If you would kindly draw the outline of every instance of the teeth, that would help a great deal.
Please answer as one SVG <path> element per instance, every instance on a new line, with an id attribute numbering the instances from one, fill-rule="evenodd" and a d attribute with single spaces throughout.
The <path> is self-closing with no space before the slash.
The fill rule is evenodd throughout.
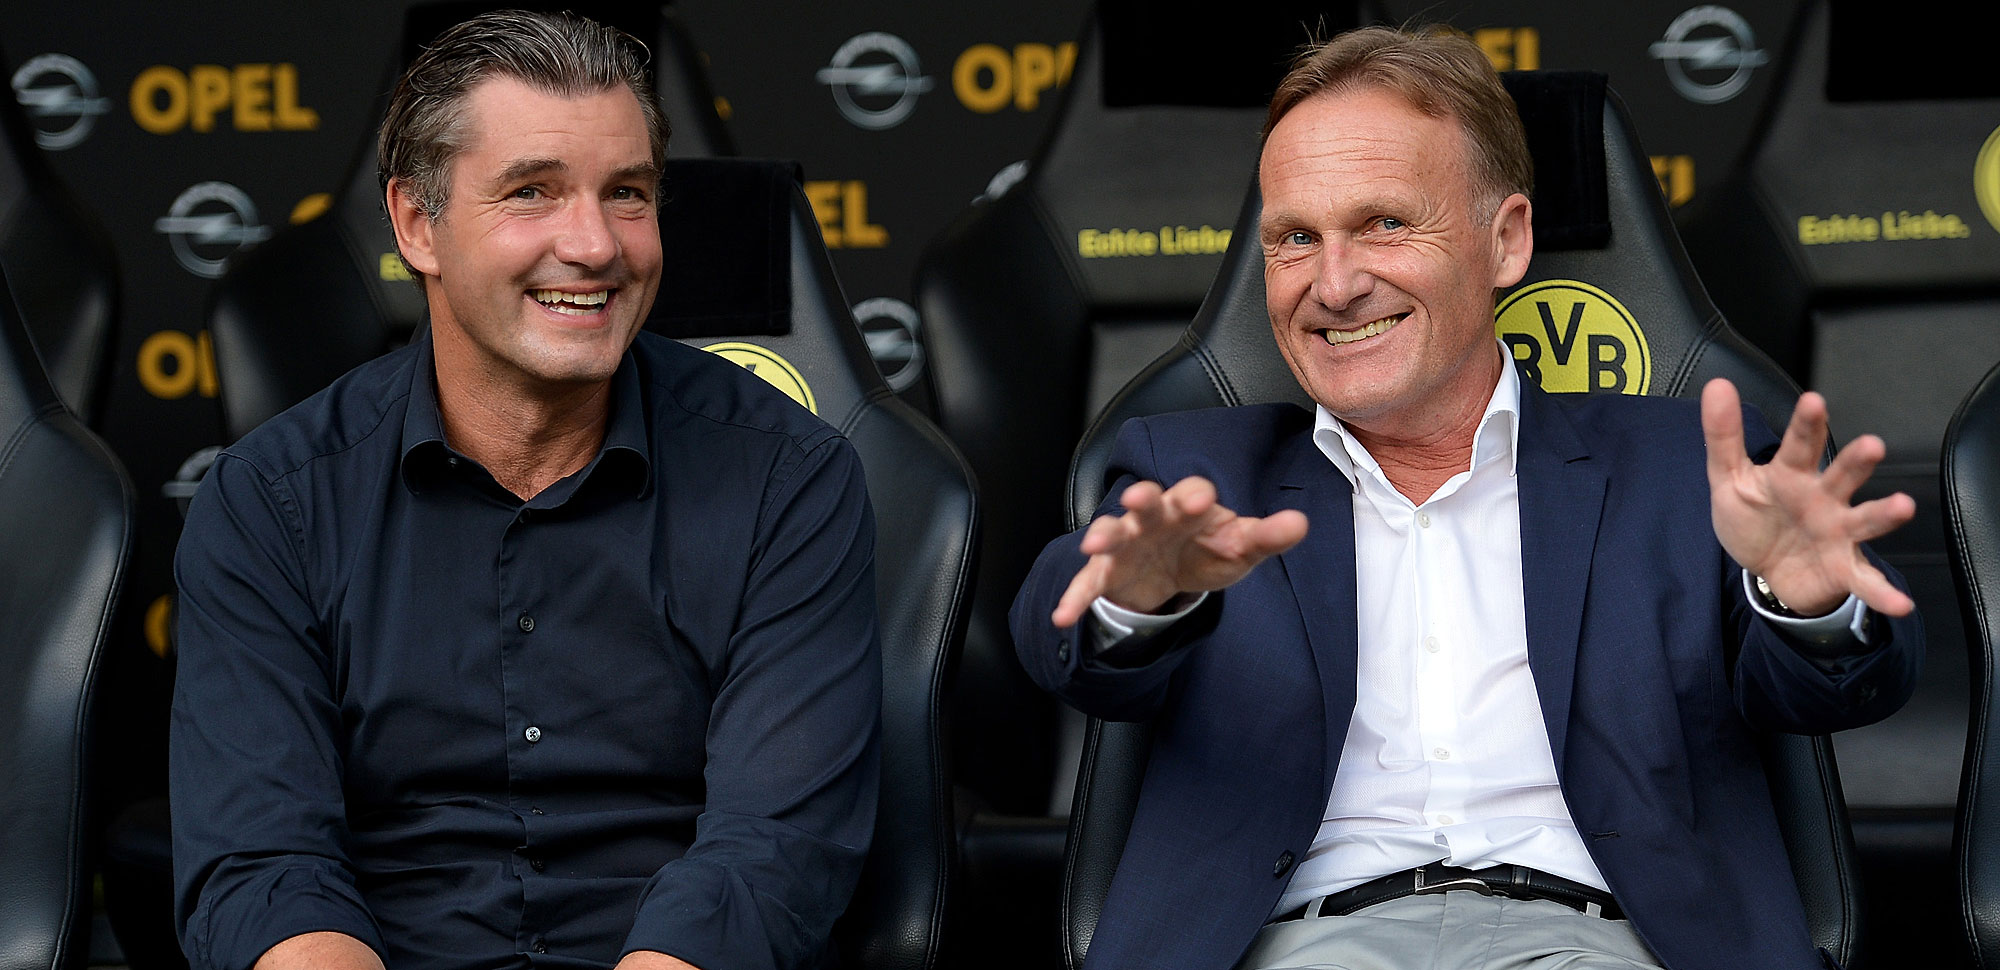
<path id="1" fill-rule="evenodd" d="M 603 305 L 608 301 L 609 291 L 603 290 L 590 293 L 571 293 L 550 289 L 531 290 L 532 298 L 550 308 L 564 313 L 579 314 L 593 312 L 593 308 Z"/>
<path id="2" fill-rule="evenodd" d="M 1401 314 L 1370 322 L 1362 327 L 1347 331 L 1328 329 L 1321 332 L 1325 341 L 1331 345 L 1338 345 L 1356 342 L 1387 332 L 1404 319 L 1408 314 Z"/>

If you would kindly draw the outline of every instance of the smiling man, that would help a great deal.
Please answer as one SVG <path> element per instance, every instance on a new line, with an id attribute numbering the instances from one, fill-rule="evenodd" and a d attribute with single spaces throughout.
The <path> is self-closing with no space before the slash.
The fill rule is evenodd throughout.
<path id="1" fill-rule="evenodd" d="M 1879 438 L 1856 438 L 1821 472 L 1827 409 L 1817 394 L 1803 395 L 1780 443 L 1722 380 L 1699 403 L 1612 395 L 1547 395 L 1516 370 L 1494 331 L 1494 294 L 1522 279 L 1533 253 L 1531 161 L 1515 107 L 1481 50 L 1460 34 L 1373 28 L 1347 33 L 1301 55 L 1273 98 L 1259 170 L 1267 307 L 1277 347 L 1317 410 L 1274 404 L 1139 418 L 1120 431 L 1104 514 L 1043 552 L 1011 617 L 1020 659 L 1039 683 L 1095 717 L 1153 722 L 1153 746 L 1123 854 L 1089 949 L 1087 967 L 1529 970 L 1819 968 L 1757 753 L 1758 731 L 1821 733 L 1883 718 L 1912 692 L 1922 645 L 1910 599 L 1862 546 L 1913 516 L 1907 495 L 1849 504 L 1884 452 Z"/>
<path id="2" fill-rule="evenodd" d="M 662 278 L 657 206 L 667 133 L 634 41 L 580 17 L 512 12 L 485 15 L 446 32 L 413 63 L 393 94 L 378 152 L 388 216 L 429 303 L 429 328 L 410 346 L 361 367 L 226 450 L 193 503 L 177 558 L 180 628 L 170 758 L 181 941 L 195 968 L 793 968 L 825 965 L 831 927 L 853 891 L 874 822 L 880 670 L 874 618 L 873 527 L 859 464 L 845 439 L 761 380 L 720 359 L 640 331 Z"/>

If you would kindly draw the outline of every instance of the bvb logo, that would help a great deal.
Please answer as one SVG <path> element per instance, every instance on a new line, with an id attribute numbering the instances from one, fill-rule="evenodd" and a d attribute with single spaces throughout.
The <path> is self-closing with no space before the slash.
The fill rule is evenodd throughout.
<path id="1" fill-rule="evenodd" d="M 1984 214 L 1996 230 L 2000 230 L 2000 127 L 1988 137 L 1977 157 L 1974 172 L 1975 195 Z"/>
<path id="2" fill-rule="evenodd" d="M 701 348 L 743 367 L 769 383 L 812 412 L 817 413 L 816 404 L 812 392 L 800 372 L 781 356 L 758 345 L 742 342 L 721 342 Z"/>
<path id="3" fill-rule="evenodd" d="M 1650 352 L 1644 335 L 1627 309 L 1604 291 L 1576 280 L 1549 280 L 1529 285 L 1509 296 L 1496 311 L 1496 331 L 1523 369 L 1548 392 L 1608 392 L 1645 395 L 1650 383 Z"/>

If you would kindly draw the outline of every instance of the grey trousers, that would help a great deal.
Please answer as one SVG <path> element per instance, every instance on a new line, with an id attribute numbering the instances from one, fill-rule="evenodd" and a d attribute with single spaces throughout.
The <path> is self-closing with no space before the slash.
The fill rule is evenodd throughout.
<path id="1" fill-rule="evenodd" d="M 1660 970 L 1660 964 L 1627 922 L 1589 916 L 1554 901 L 1513 899 L 1455 890 L 1444 894 L 1415 895 L 1374 905 L 1347 916 L 1328 916 L 1268 924 L 1260 931 L 1236 970 L 1633 970 Z"/>

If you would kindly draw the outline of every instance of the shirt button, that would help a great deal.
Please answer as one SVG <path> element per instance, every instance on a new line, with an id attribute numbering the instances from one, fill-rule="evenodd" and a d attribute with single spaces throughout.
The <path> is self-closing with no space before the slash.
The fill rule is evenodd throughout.
<path id="1" fill-rule="evenodd" d="M 1417 520 L 1420 527 L 1428 529 L 1431 525 L 1431 519 L 1427 512 L 1420 511 L 1417 516 Z"/>
<path id="2" fill-rule="evenodd" d="M 1449 815 L 1439 815 L 1437 819 L 1438 824 L 1450 826 L 1456 822 L 1453 817 Z"/>
<path id="3" fill-rule="evenodd" d="M 541 729 L 537 726 L 528 726 L 524 732 L 524 737 L 527 742 L 532 743 L 538 742 L 541 738 L 542 734 Z"/>
<path id="4" fill-rule="evenodd" d="M 517 619 L 517 625 L 520 630 L 525 633 L 532 633 L 535 627 L 535 621 L 532 616 L 524 613 Z"/>
<path id="5" fill-rule="evenodd" d="M 529 864 L 532 870 L 538 873 L 543 872 L 546 868 L 544 860 L 538 857 L 530 857 Z"/>
<path id="6" fill-rule="evenodd" d="M 547 953 L 547 948 L 546 942 L 538 937 L 532 944 L 533 951 L 537 953 Z"/>
<path id="7" fill-rule="evenodd" d="M 1275 861 L 1272 872 L 1274 877 L 1284 875 L 1292 866 L 1295 856 L 1289 851 L 1284 851 Z"/>
<path id="8" fill-rule="evenodd" d="M 1447 748 L 1439 747 L 1434 749 L 1433 754 L 1437 760 L 1449 760 L 1451 757 L 1451 753 Z"/>
<path id="9" fill-rule="evenodd" d="M 1430 653 L 1435 654 L 1441 652 L 1442 646 L 1437 637 L 1430 636 L 1425 638 L 1424 645 L 1426 650 Z"/>

